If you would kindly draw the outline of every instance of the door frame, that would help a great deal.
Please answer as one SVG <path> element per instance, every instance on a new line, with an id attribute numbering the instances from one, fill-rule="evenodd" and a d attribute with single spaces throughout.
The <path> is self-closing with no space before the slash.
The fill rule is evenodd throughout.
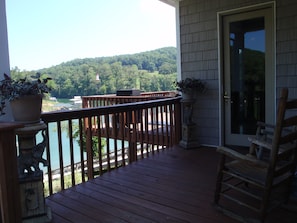
<path id="1" fill-rule="evenodd" d="M 274 76 L 271 79 L 273 83 L 271 83 L 272 89 L 270 89 L 273 99 L 273 108 L 269 108 L 272 110 L 273 121 L 275 121 L 276 107 L 275 103 L 276 93 L 276 56 L 275 58 L 276 50 L 276 19 L 275 17 L 276 13 L 276 9 L 275 2 L 268 2 L 261 4 L 239 8 L 233 9 L 231 10 L 221 11 L 217 13 L 218 41 L 218 72 L 219 84 L 218 88 L 219 96 L 219 145 L 225 145 L 225 131 L 224 133 L 225 125 L 225 113 L 224 104 L 225 104 L 223 96 L 224 96 L 224 59 L 223 61 L 224 55 L 224 46 L 223 33 L 224 29 L 223 24 L 223 18 L 226 16 L 232 15 L 264 9 L 270 9 L 272 14 L 272 37 L 271 35 L 272 41 L 272 45 L 266 49 L 268 54 L 273 58 L 271 59 L 272 63 L 270 74 Z"/>

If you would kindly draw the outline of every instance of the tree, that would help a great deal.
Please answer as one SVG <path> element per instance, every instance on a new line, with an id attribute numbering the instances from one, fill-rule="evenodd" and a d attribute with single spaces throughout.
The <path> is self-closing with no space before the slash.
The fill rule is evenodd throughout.
<path id="1" fill-rule="evenodd" d="M 87 139 L 86 135 L 84 131 L 82 133 L 82 140 L 83 142 L 81 144 L 80 133 L 80 132 L 78 124 L 73 126 L 73 137 L 79 145 L 83 145 L 83 151 L 87 152 L 86 151 L 86 144 Z M 92 136 L 92 145 L 93 157 L 99 157 L 99 141 L 97 136 Z M 106 148 L 106 140 L 105 138 L 101 138 L 101 148 L 102 154 L 104 151 L 105 146 Z"/>
<path id="2" fill-rule="evenodd" d="M 76 95 L 112 94 L 116 93 L 117 90 L 122 89 L 135 88 L 143 91 L 170 90 L 174 90 L 169 83 L 172 79 L 171 75 L 175 75 L 176 79 L 176 48 L 172 47 L 168 47 L 142 53 L 109 57 L 105 57 L 78 59 L 62 63 L 59 65 L 39 70 L 37 71 L 39 72 L 47 75 L 53 79 L 53 89 L 50 95 L 59 98 L 71 98 Z M 21 71 L 16 67 L 11 70 L 12 76 L 19 77 L 34 74 L 37 72 L 35 71 Z M 100 82 L 95 80 L 97 72 L 100 76 Z M 165 74 L 167 78 L 163 78 Z"/>

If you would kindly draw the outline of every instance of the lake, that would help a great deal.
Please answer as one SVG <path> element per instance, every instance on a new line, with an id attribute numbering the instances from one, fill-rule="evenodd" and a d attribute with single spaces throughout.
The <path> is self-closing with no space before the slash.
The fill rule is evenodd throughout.
<path id="1" fill-rule="evenodd" d="M 50 152 L 51 166 L 52 170 L 58 169 L 60 165 L 59 158 L 59 154 L 58 137 L 56 125 L 56 123 L 50 123 L 49 126 L 49 134 Z M 62 141 L 62 149 L 63 163 L 64 167 L 68 165 L 70 165 L 70 141 L 67 132 L 67 130 L 63 130 L 61 135 Z M 56 108 L 62 108 L 60 107 L 68 108 L 72 108 L 77 106 L 78 105 L 73 105 L 69 99 L 58 99 L 58 103 L 54 104 L 53 108 L 50 110 L 56 110 Z M 80 162 L 80 148 L 78 143 L 75 138 L 73 141 L 74 153 L 74 162 Z M 109 144 L 110 142 L 110 152 L 113 152 L 114 144 L 114 140 L 110 138 Z M 37 143 L 41 142 L 42 141 L 42 137 L 41 132 L 37 134 L 36 139 Z M 122 144 L 120 140 L 119 140 L 117 145 L 118 149 L 122 149 Z M 46 160 L 46 152 L 44 152 L 43 156 Z M 47 172 L 47 168 L 43 168 L 44 172 Z M 84 151 L 84 159 L 86 159 L 86 154 Z M 125 148 L 128 144 L 127 141 L 126 143 L 125 141 Z M 104 150 L 103 152 L 107 151 L 105 146 Z"/>
<path id="2" fill-rule="evenodd" d="M 59 160 L 58 134 L 57 136 L 56 124 L 54 123 L 50 123 L 49 126 L 49 133 L 50 137 L 49 141 L 50 145 L 50 153 L 51 165 L 52 171 L 59 168 L 60 164 Z M 70 165 L 70 141 L 66 131 L 62 131 L 61 137 L 62 139 L 62 145 L 63 163 L 64 167 Z M 73 143 L 74 157 L 74 162 L 80 162 L 80 148 L 78 142 L 74 139 Z M 110 138 L 109 144 L 110 142 L 110 152 L 113 152 L 114 146 L 114 140 Z M 41 142 L 42 141 L 42 137 L 41 133 L 37 133 L 36 139 L 37 143 Z M 122 148 L 122 144 L 121 140 L 117 140 L 117 148 L 120 149 Z M 46 152 L 45 151 L 42 158 L 46 159 Z M 47 168 L 46 167 L 42 169 L 45 173 L 47 172 Z M 128 142 L 125 142 L 124 146 L 126 147 L 128 146 Z M 103 152 L 106 152 L 106 145 L 103 149 Z M 86 152 L 84 152 L 84 159 L 86 159 Z"/>

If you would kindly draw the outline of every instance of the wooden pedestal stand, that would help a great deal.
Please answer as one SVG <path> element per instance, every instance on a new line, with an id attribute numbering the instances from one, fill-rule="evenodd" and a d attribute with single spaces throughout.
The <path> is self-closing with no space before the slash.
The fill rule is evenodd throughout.
<path id="1" fill-rule="evenodd" d="M 193 103 L 196 101 L 193 99 L 183 99 L 181 100 L 183 111 L 183 115 L 182 134 L 182 139 L 179 144 L 184 148 L 188 149 L 198 147 L 199 145 L 198 141 L 195 138 L 196 125 L 192 120 Z"/>
<path id="2" fill-rule="evenodd" d="M 46 146 L 46 141 L 45 131 L 47 127 L 42 121 L 38 123 L 30 124 L 25 125 L 25 127 L 17 129 L 16 133 L 18 137 L 19 153 L 17 158 L 18 168 L 18 173 L 20 188 L 20 193 L 22 221 L 24 223 L 41 223 L 51 222 L 51 212 L 49 208 L 45 205 L 44 195 L 43 178 L 43 171 L 39 168 L 39 164 L 47 165 L 47 161 L 42 158 L 43 153 Z M 43 140 L 38 144 L 36 144 L 36 134 L 41 131 L 42 132 Z"/>

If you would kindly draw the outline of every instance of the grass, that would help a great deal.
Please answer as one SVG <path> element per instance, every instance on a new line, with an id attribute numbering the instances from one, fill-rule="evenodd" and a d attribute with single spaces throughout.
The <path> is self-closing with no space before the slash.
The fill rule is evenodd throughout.
<path id="1" fill-rule="evenodd" d="M 62 190 L 61 185 L 61 179 L 59 176 L 59 178 L 52 180 L 53 193 L 56 193 Z M 71 174 L 64 176 L 64 188 L 66 189 L 72 187 L 72 181 Z M 75 178 L 75 185 L 82 183 L 82 175 L 80 170 L 76 171 L 74 176 Z M 45 181 L 44 184 L 44 194 L 45 196 L 49 196 L 49 185 L 47 181 Z M 101 175 L 108 171 L 108 170 L 104 168 L 102 171 L 102 173 L 100 174 L 99 170 L 95 170 L 94 173 L 94 177 L 97 177 Z M 121 167 L 122 166 L 115 167 L 113 166 L 109 169 L 111 170 L 116 169 Z M 89 180 L 86 174 L 83 176 L 85 177 L 85 181 Z"/>
<path id="2" fill-rule="evenodd" d="M 61 187 L 61 178 L 56 179 L 52 180 L 53 193 L 56 193 L 62 190 Z M 71 187 L 72 187 L 72 180 L 71 175 L 68 175 L 64 176 L 64 187 L 65 189 Z M 75 185 L 82 183 L 82 179 L 81 172 L 75 172 Z M 49 185 L 47 181 L 45 181 L 44 184 L 44 194 L 45 196 L 49 196 Z M 85 176 L 85 180 L 87 180 L 87 176 Z"/>
<path id="3" fill-rule="evenodd" d="M 56 104 L 57 106 L 58 102 L 46 99 L 43 99 L 42 104 L 42 110 L 43 112 L 47 112 L 57 110 Z"/>

